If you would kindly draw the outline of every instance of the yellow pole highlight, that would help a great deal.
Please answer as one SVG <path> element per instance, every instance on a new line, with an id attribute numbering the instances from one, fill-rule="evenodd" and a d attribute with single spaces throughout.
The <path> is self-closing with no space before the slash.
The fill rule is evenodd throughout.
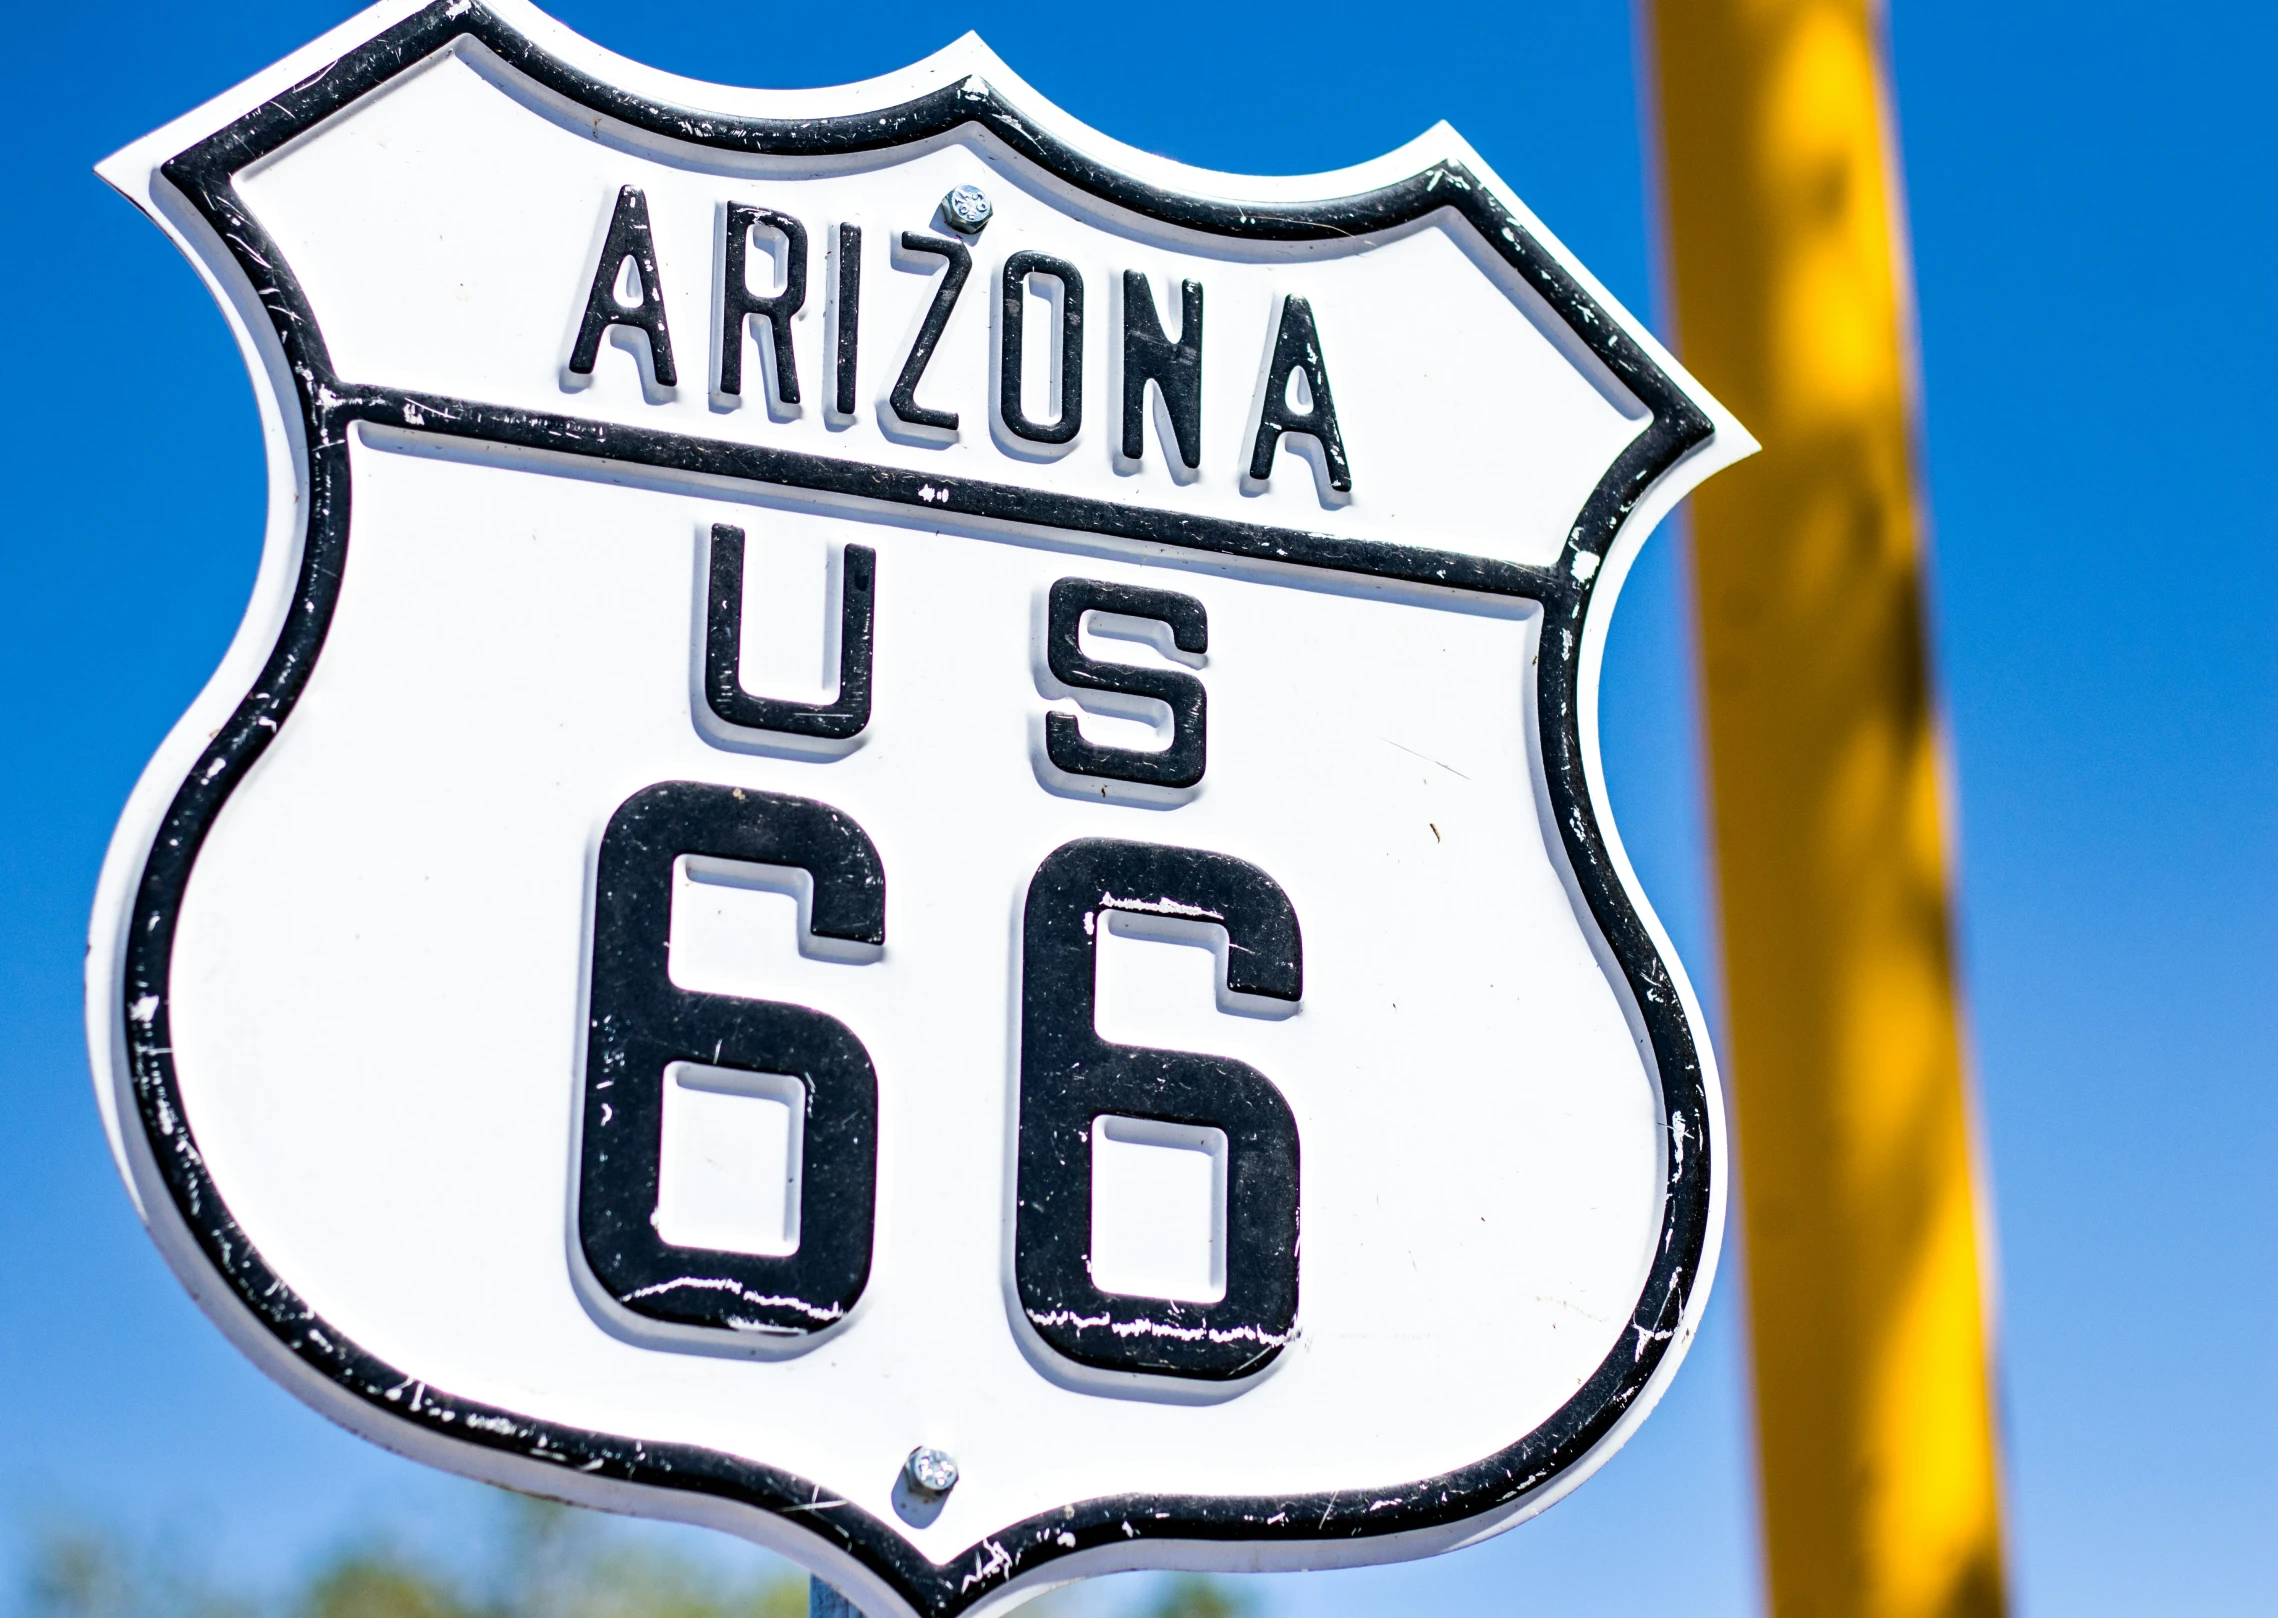
<path id="1" fill-rule="evenodd" d="M 1861 0 L 1650 0 L 1678 333 L 1685 363 L 1762 440 L 1764 450 L 1692 496 L 1695 574 L 1720 891 L 1770 1601 L 1777 1618 L 1977 1618 L 2006 1605 L 1971 1125 L 1953 972 L 1938 730 L 1925 658 L 1912 423 L 1911 314 L 1877 12 Z"/>

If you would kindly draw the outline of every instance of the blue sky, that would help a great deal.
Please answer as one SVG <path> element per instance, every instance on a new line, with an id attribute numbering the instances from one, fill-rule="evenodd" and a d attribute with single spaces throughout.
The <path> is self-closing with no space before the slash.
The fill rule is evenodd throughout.
<path id="1" fill-rule="evenodd" d="M 2278 954 L 2278 500 L 2261 393 L 2278 364 L 2271 306 L 2278 135 L 2264 77 L 2278 33 L 2265 6 L 1893 0 L 1894 59 L 1920 306 L 1936 560 L 1930 600 L 1959 786 L 1964 967 L 1996 1210 L 2010 1531 L 2017 1588 L 2027 1614 L 2278 1611 L 2278 1222 L 2265 1186 Z M 158 233 L 92 178 L 91 162 L 281 55 L 347 14 L 331 4 L 125 4 L 24 9 L 0 68 L 16 134 L 15 384 L 0 389 L 0 760 L 0 1244 L 8 1274 L 0 1334 L 0 1589 L 39 1521 L 73 1511 L 193 1542 L 234 1577 L 274 1581 L 374 1517 L 442 1545 L 467 1532 L 474 1492 L 334 1431 L 239 1362 L 160 1265 L 114 1179 L 86 1082 L 77 989 L 86 913 L 105 838 L 137 770 L 219 657 L 251 584 L 264 499 L 251 393 L 219 315 Z M 1633 310 L 1654 310 L 1630 13 L 1619 0 L 1400 7 L 1223 8 L 1127 34 L 1128 9 L 848 4 L 801 15 L 657 0 L 642 8 L 560 0 L 556 15 L 622 53 L 694 76 L 752 84 L 822 84 L 896 68 L 972 26 L 1043 92 L 1115 137 L 1232 171 L 1306 171 L 1359 161 L 1448 118 Z M 1259 1581 L 1271 1618 L 1379 1611 L 1745 1614 L 1757 1601 L 1743 1345 L 1730 1285 L 1665 1407 L 1601 1477 L 1539 1521 L 1474 1551 L 1404 1568 Z M 1704 988 L 1716 984 L 1680 535 L 1657 538 L 1625 595 L 1607 666 L 1605 737 L 1616 813 L 1647 885 Z"/>

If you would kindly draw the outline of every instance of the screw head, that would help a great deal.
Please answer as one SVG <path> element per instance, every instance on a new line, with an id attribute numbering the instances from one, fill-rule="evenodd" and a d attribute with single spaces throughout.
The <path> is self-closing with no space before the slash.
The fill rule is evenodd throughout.
<path id="1" fill-rule="evenodd" d="M 912 1486 L 930 1495 L 945 1494 L 954 1487 L 960 1477 L 956 1462 L 947 1452 L 927 1446 L 920 1446 L 912 1451 L 905 1462 L 904 1472 Z"/>
<path id="2" fill-rule="evenodd" d="M 977 185 L 965 184 L 954 188 L 945 195 L 942 204 L 944 214 L 951 226 L 962 234 L 977 235 L 993 217 L 993 204 Z"/>

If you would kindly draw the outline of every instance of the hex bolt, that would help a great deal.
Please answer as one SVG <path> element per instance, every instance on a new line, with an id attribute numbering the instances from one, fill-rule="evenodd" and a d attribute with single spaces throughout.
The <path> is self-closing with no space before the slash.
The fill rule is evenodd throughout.
<path id="1" fill-rule="evenodd" d="M 939 1496 L 947 1493 L 955 1486 L 960 1476 L 956 1461 L 947 1452 L 928 1446 L 920 1446 L 911 1452 L 904 1464 L 905 1475 L 913 1488 L 929 1496 Z"/>
<path id="2" fill-rule="evenodd" d="M 944 197 L 941 205 L 944 216 L 953 229 L 966 236 L 977 236 L 993 217 L 993 204 L 977 185 L 962 184 L 949 191 Z"/>

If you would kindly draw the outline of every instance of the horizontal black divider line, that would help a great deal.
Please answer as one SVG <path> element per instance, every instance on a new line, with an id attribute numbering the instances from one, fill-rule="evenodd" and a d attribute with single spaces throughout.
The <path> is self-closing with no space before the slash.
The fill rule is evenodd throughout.
<path id="1" fill-rule="evenodd" d="M 1706 1071 L 1668 968 L 1614 866 L 1592 799 L 1579 725 L 1580 648 L 1599 572 L 1579 559 L 1603 556 L 1646 491 L 1713 434 L 1710 419 L 1486 187 L 1452 160 L 1368 193 L 1320 202 L 1249 206 L 1168 192 L 1099 164 L 1037 128 L 991 88 L 970 77 L 894 108 L 807 121 L 719 118 L 648 101 L 570 68 L 471 0 L 436 0 L 162 164 L 161 171 L 215 233 L 265 310 L 299 392 L 309 507 L 294 602 L 256 684 L 199 755 L 163 814 L 144 864 L 124 945 L 118 1021 L 142 1136 L 182 1225 L 233 1297 L 297 1363 L 353 1400 L 433 1437 L 643 1488 L 684 1491 L 758 1509 L 840 1548 L 928 1618 L 950 1618 L 1014 1580 L 1068 1556 L 1148 1540 L 1286 1543 L 1452 1530 L 1548 1486 L 1626 1418 L 1675 1343 L 1711 1232 Z M 1457 213 L 1645 407 L 1652 419 L 1609 468 L 1576 517 L 1558 568 L 1523 570 L 1546 611 L 1535 700 L 1542 761 L 1560 846 L 1646 1027 L 1672 1141 L 1653 1262 L 1623 1331 L 1580 1387 L 1536 1428 L 1462 1468 L 1388 1487 L 1281 1496 L 1126 1495 L 1071 1502 L 990 1535 L 934 1564 L 883 1520 L 782 1469 L 689 1444 L 658 1444 L 576 1428 L 452 1396 L 389 1366 L 320 1317 L 247 1238 L 208 1171 L 185 1116 L 171 1046 L 171 949 L 190 875 L 214 820 L 294 710 L 324 645 L 339 596 L 350 535 L 351 471 L 343 429 L 354 418 L 438 432 L 437 422 L 409 423 L 396 394 L 391 417 L 342 393 L 312 308 L 284 253 L 234 191 L 238 171 L 462 38 L 474 40 L 533 81 L 602 117 L 698 147 L 786 155 L 887 151 L 972 125 L 1066 184 L 1148 219 L 1233 240 L 1319 243 L 1397 228 L 1443 207 Z M 1224 553 L 1272 558 L 1289 533 L 1235 524 L 1220 540 L 1267 549 Z M 1085 522 L 1040 518 L 1036 495 L 982 485 L 1022 506 L 1006 520 L 1078 528 Z M 808 458 L 837 469 L 966 491 L 977 485 Z M 620 446 L 643 429 L 612 427 L 608 451 L 554 441 L 543 448 L 630 460 Z M 652 434 L 654 450 L 707 441 Z"/>
<path id="2" fill-rule="evenodd" d="M 1555 603 L 1574 588 L 1560 571 L 1498 559 L 1139 506 L 1088 497 L 573 416 L 500 406 L 413 391 L 352 387 L 336 392 L 323 413 L 328 437 L 357 420 L 422 433 L 654 469 L 845 496 L 961 518 L 1093 534 L 1223 556 L 1274 562 L 1483 594 Z"/>

